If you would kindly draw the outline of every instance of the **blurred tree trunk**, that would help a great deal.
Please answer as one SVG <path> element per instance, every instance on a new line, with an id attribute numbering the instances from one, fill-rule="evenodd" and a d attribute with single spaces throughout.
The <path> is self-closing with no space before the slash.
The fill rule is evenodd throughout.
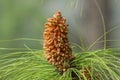
<path id="1" fill-rule="evenodd" d="M 110 15 L 109 2 L 108 0 L 85 0 L 85 4 L 84 2 L 85 7 L 83 11 L 82 19 L 83 19 L 82 23 L 83 21 L 82 25 L 85 30 L 84 33 L 86 35 L 83 35 L 87 37 L 86 38 L 88 45 L 90 45 L 97 39 L 102 35 L 103 35 L 104 31 L 103 33 L 104 29 L 103 31 L 103 25 L 102 18 L 100 12 L 98 8 L 100 8 L 101 12 L 102 12 L 102 16 L 103 16 L 105 21 L 106 31 L 109 30 L 109 25 L 108 27 Z M 98 43 L 100 44 L 96 44 L 92 49 L 102 48 L 103 47 L 103 43 Z M 107 34 L 108 38 L 107 36 L 107 39 L 110 38 L 110 35 Z M 103 37 L 101 40 L 103 41 Z M 108 43 L 107 45 L 109 45 Z"/>

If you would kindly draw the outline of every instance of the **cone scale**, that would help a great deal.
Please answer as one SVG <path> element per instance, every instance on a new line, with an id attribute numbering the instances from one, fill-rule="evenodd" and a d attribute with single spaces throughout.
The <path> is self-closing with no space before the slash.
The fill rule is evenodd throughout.
<path id="1" fill-rule="evenodd" d="M 60 11 L 56 12 L 53 16 L 53 17 L 48 19 L 46 25 L 45 23 L 45 28 L 43 36 L 44 36 L 44 44 L 43 49 L 44 47 L 44 52 L 45 56 L 49 63 L 57 67 L 57 70 L 60 71 L 64 72 L 65 71 L 70 67 L 69 63 L 75 58 L 72 54 L 72 48 L 71 50 L 70 45 L 67 37 L 68 31 L 68 25 L 66 23 L 66 19 L 62 17 L 61 12 Z"/>

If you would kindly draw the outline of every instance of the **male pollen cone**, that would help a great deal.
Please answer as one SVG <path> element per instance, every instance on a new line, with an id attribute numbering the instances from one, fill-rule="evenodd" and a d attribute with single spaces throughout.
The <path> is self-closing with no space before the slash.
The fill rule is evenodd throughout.
<path id="1" fill-rule="evenodd" d="M 49 63 L 56 66 L 58 70 L 59 71 L 65 72 L 63 71 L 65 71 L 70 67 L 69 62 L 73 60 L 75 58 L 72 54 L 72 48 L 71 50 L 70 45 L 67 37 L 68 31 L 68 25 L 66 23 L 66 19 L 62 17 L 61 12 L 59 11 L 55 13 L 52 18 L 48 18 L 48 20 L 46 21 L 49 21 L 45 24 L 45 28 L 43 36 L 44 36 L 44 52 L 45 56 Z"/>

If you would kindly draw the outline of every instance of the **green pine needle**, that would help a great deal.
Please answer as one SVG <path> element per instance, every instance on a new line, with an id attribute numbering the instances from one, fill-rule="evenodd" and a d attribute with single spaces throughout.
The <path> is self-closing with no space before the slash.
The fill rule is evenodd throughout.
<path id="1" fill-rule="evenodd" d="M 79 53 L 76 55 L 76 59 L 71 62 L 71 68 L 70 68 L 65 72 L 61 75 L 60 72 L 58 72 L 55 66 L 50 65 L 44 57 L 43 50 L 35 51 L 33 52 L 29 51 L 21 52 L 17 52 L 5 54 L 0 54 L 0 80 L 87 80 L 87 77 L 83 74 L 82 70 L 88 67 L 91 67 L 91 70 L 88 70 L 88 71 L 90 75 L 92 80 L 120 80 L 120 61 L 119 56 L 120 58 L 119 49 L 118 51 L 110 49 L 105 49 L 107 50 L 99 50 L 87 52 Z"/>

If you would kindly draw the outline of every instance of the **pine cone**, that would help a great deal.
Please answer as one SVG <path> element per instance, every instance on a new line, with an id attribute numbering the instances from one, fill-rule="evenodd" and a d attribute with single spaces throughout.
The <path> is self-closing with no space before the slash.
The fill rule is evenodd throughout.
<path id="1" fill-rule="evenodd" d="M 48 19 L 48 21 L 45 25 L 44 36 L 43 34 L 44 38 L 44 52 L 45 56 L 49 63 L 56 66 L 58 70 L 59 71 L 65 72 L 63 71 L 65 71 L 70 67 L 69 62 L 73 60 L 75 58 L 72 54 L 72 48 L 71 50 L 70 45 L 67 37 L 68 31 L 68 25 L 66 23 L 66 19 L 62 17 L 61 12 L 59 11 L 55 13 L 56 14 L 52 16 L 54 17 Z"/>
<path id="2" fill-rule="evenodd" d="M 92 80 L 91 77 L 90 72 L 92 68 L 90 67 L 86 67 L 88 68 L 83 68 L 81 71 L 82 74 L 83 72 L 84 76 L 82 76 L 83 79 L 85 75 L 86 78 L 86 80 Z"/>

